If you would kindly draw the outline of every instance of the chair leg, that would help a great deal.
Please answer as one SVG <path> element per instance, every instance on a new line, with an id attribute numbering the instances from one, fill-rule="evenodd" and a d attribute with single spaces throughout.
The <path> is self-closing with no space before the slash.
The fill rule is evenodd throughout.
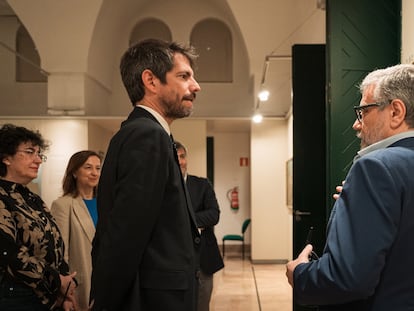
<path id="1" fill-rule="evenodd" d="M 225 255 L 225 242 L 223 239 L 223 258 Z"/>
<path id="2" fill-rule="evenodd" d="M 244 261 L 244 241 L 242 241 L 242 258 Z"/>

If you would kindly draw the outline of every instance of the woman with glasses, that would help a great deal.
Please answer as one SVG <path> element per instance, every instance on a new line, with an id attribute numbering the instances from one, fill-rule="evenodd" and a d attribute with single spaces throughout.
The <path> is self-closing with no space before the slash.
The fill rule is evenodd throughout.
<path id="1" fill-rule="evenodd" d="M 74 293 L 76 285 L 74 279 L 75 273 L 69 274 L 68 266 L 64 260 L 64 246 L 61 234 L 53 218 L 41 198 L 29 190 L 27 185 L 36 178 L 41 164 L 46 158 L 41 152 L 47 148 L 47 144 L 39 133 L 11 124 L 7 124 L 0 127 L 0 272 L 0 310 L 39 311 L 55 309 L 68 310 L 73 310 L 77 309 Z"/>
<path id="2" fill-rule="evenodd" d="M 63 196 L 59 198 L 52 203 L 51 211 L 61 231 L 66 248 L 65 253 L 65 259 L 68 263 L 71 271 L 77 271 L 76 277 L 78 281 L 77 295 L 79 306 L 79 310 L 88 310 L 92 267 L 91 258 L 92 240 L 94 236 L 97 218 L 96 192 L 100 175 L 101 165 L 101 158 L 96 152 L 89 150 L 85 150 L 74 153 L 69 160 L 63 180 Z"/>

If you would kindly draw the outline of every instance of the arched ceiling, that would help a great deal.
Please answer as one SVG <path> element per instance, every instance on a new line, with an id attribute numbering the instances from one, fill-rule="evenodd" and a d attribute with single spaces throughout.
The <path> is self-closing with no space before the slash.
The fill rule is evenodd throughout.
<path id="1" fill-rule="evenodd" d="M 130 105 L 121 102 L 128 100 L 120 82 L 118 70 L 119 58 L 127 46 L 130 32 L 139 19 L 150 16 L 162 19 L 171 29 L 174 40 L 187 43 L 192 26 L 202 19 L 212 17 L 219 18 L 229 26 L 233 35 L 235 53 L 234 57 L 236 77 L 232 84 L 204 84 L 197 100 L 194 117 L 214 119 L 221 118 L 247 119 L 252 115 L 256 106 L 267 117 L 275 117 L 282 118 L 289 114 L 291 103 L 291 87 L 290 58 L 292 44 L 315 44 L 325 43 L 325 11 L 318 8 L 318 0 L 269 0 L 251 1 L 229 0 L 173 0 L 169 1 L 159 0 L 97 0 L 90 2 L 88 19 L 92 21 L 93 28 L 86 31 L 88 43 L 82 41 L 82 48 L 88 50 L 78 54 L 87 56 L 86 73 L 110 91 L 111 97 L 108 106 L 117 108 L 109 113 L 117 116 L 124 115 L 130 111 Z M 81 12 L 84 7 L 82 0 L 70 0 L 71 4 L 78 7 L 70 12 L 73 16 L 65 16 L 68 22 L 75 24 L 83 17 L 72 12 Z M 268 102 L 258 102 L 257 95 L 262 88 L 269 90 L 270 96 Z M 0 15 L 13 12 L 7 4 L 6 0 L 0 0 Z M 55 0 L 44 0 L 41 10 L 46 10 L 47 5 L 55 5 Z M 29 4 L 33 0 L 18 0 Z M 58 33 L 59 28 L 50 31 Z M 73 51 L 78 53 L 76 45 Z M 10 0 L 11 4 L 17 0 Z"/>

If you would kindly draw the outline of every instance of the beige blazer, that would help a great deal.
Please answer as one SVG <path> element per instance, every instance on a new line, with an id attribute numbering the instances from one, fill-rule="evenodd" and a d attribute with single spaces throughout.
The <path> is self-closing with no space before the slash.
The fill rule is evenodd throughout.
<path id="1" fill-rule="evenodd" d="M 89 299 L 91 279 L 91 272 L 92 268 L 91 259 L 92 240 L 95 233 L 95 227 L 86 205 L 81 197 L 74 198 L 68 195 L 59 198 L 52 203 L 51 212 L 55 218 L 62 235 L 65 245 L 65 250 L 64 257 L 68 264 L 71 272 L 76 271 L 77 273 L 76 278 L 78 282 L 78 286 L 77 291 L 80 310 L 87 310 Z"/>

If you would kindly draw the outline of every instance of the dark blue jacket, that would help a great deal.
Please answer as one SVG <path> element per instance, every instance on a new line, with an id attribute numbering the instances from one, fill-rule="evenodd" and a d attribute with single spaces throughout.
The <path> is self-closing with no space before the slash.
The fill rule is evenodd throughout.
<path id="1" fill-rule="evenodd" d="M 374 151 L 362 157 L 355 162 L 347 175 L 342 193 L 334 205 L 328 225 L 327 240 L 323 254 L 319 260 L 297 266 L 294 272 L 294 296 L 297 302 L 302 304 L 323 306 L 319 310 L 348 310 L 403 311 L 414 310 L 414 271 L 413 267 L 414 245 L 414 138 L 405 138 L 386 148 Z"/>

